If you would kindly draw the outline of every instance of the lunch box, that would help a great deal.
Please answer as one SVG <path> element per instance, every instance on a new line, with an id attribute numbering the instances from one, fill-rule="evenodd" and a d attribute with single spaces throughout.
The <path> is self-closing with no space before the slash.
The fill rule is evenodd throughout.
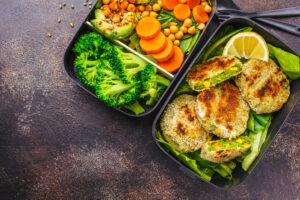
<path id="1" fill-rule="evenodd" d="M 197 42 L 190 53 L 185 59 L 180 69 L 175 73 L 173 78 L 170 84 L 158 102 L 153 106 L 147 106 L 140 102 L 144 108 L 145 112 L 139 115 L 135 115 L 135 114 L 129 111 L 128 112 L 117 108 L 111 107 L 128 116 L 135 117 L 141 117 L 149 115 L 153 113 L 156 109 L 160 107 L 174 86 L 181 75 L 189 65 L 198 51 L 205 42 L 209 37 L 210 33 L 214 31 L 217 27 L 219 23 L 215 20 L 215 16 L 216 0 L 211 0 L 212 8 L 211 19 L 208 23 L 206 28 L 201 34 Z M 89 21 L 93 18 L 94 14 L 94 10 L 97 8 L 95 4 L 91 10 L 88 15 L 80 26 L 68 46 L 65 52 L 63 60 L 65 70 L 69 77 L 80 87 L 93 96 L 98 99 L 95 93 L 79 81 L 74 67 L 75 56 L 72 50 L 75 43 L 76 43 L 80 36 L 90 31 L 89 27 L 85 23 L 85 21 Z M 104 104 L 100 99 L 99 101 Z"/>
<path id="2" fill-rule="evenodd" d="M 211 36 L 204 46 L 196 45 L 196 49 L 201 49 L 194 58 L 189 67 L 185 68 L 185 71 L 181 74 L 179 79 L 172 91 L 164 103 L 157 115 L 153 123 L 152 128 L 152 134 L 155 141 L 159 148 L 169 157 L 178 164 L 179 168 L 185 173 L 194 179 L 198 179 L 206 182 L 218 188 L 232 188 L 242 183 L 252 172 L 258 163 L 262 158 L 268 148 L 274 139 L 290 113 L 295 105 L 300 94 L 300 79 L 296 80 L 290 83 L 290 96 L 286 104 L 285 103 L 282 109 L 275 113 L 268 131 L 267 137 L 264 143 L 258 156 L 249 169 L 246 171 L 243 170 L 240 163 L 238 163 L 236 168 L 233 172 L 233 176 L 231 180 L 225 179 L 218 175 L 214 175 L 210 183 L 203 179 L 182 163 L 173 156 L 164 150 L 157 141 L 156 138 L 155 130 L 159 128 L 160 119 L 166 108 L 169 103 L 173 100 L 173 96 L 177 89 L 184 80 L 191 67 L 198 63 L 198 58 L 204 50 L 209 43 L 212 38 L 225 26 L 232 25 L 237 28 L 244 27 L 248 26 L 253 27 L 253 30 L 263 36 L 265 40 L 273 45 L 298 56 L 297 53 L 290 48 L 286 45 L 279 39 L 271 33 L 255 22 L 249 19 L 245 18 L 233 18 L 228 20 L 221 24 L 218 28 Z"/>

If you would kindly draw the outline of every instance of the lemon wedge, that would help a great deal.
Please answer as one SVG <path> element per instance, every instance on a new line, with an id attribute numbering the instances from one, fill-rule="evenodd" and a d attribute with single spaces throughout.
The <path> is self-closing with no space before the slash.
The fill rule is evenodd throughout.
<path id="1" fill-rule="evenodd" d="M 256 58 L 268 62 L 269 57 L 269 53 L 268 48 L 266 42 L 263 37 L 255 32 L 243 32 L 235 35 L 229 40 L 225 47 L 223 52 L 223 56 L 227 57 L 230 56 L 235 56 L 241 58 L 243 57 L 248 59 L 251 58 Z"/>

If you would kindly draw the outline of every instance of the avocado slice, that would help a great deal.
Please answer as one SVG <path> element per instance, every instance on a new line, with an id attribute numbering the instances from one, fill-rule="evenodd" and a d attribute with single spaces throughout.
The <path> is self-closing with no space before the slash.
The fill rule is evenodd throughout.
<path id="1" fill-rule="evenodd" d="M 122 21 L 118 23 L 116 23 L 110 22 L 109 17 L 107 20 L 102 10 L 100 9 L 96 9 L 95 12 L 95 19 L 91 20 L 91 23 L 97 31 L 106 37 L 112 39 L 122 39 L 127 37 L 131 34 L 135 27 L 135 23 L 136 19 L 135 13 L 133 12 L 124 13 Z"/>

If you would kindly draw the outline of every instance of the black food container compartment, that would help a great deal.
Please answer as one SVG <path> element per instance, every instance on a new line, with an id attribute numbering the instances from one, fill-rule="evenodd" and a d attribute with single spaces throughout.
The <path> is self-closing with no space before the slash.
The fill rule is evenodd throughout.
<path id="1" fill-rule="evenodd" d="M 145 112 L 139 115 L 135 115 L 135 114 L 129 111 L 125 111 L 117 108 L 111 107 L 128 116 L 135 117 L 143 117 L 151 114 L 160 106 L 161 106 L 164 101 L 169 93 L 171 88 L 173 88 L 177 81 L 181 76 L 181 75 L 189 65 L 198 51 L 199 47 L 201 47 L 209 37 L 210 33 L 216 29 L 219 24 L 216 15 L 215 17 L 216 1 L 212 0 L 212 8 L 211 19 L 208 23 L 206 28 L 201 34 L 197 42 L 190 53 L 185 59 L 180 69 L 175 73 L 173 78 L 169 86 L 161 97 L 159 101 L 153 106 L 147 106 L 140 102 L 144 108 Z M 77 85 L 96 98 L 97 98 L 96 94 L 90 89 L 80 82 L 76 74 L 74 66 L 75 56 L 72 49 L 80 36 L 86 33 L 91 31 L 84 21 L 90 21 L 94 16 L 94 10 L 97 8 L 95 4 L 91 10 L 86 18 L 80 26 L 69 44 L 65 52 L 63 60 L 65 70 L 68 75 Z"/>
<path id="2" fill-rule="evenodd" d="M 197 46 L 197 49 L 201 49 L 195 57 L 189 67 L 182 73 L 180 78 L 165 102 L 158 113 L 153 123 L 152 128 L 152 134 L 154 139 L 161 150 L 169 157 L 178 164 L 179 168 L 185 173 L 194 179 L 198 179 L 206 182 L 218 188 L 228 189 L 236 186 L 242 183 L 250 174 L 261 159 L 268 148 L 276 136 L 284 122 L 288 117 L 289 114 L 292 110 L 294 105 L 295 105 L 300 94 L 300 80 L 293 81 L 290 85 L 290 96 L 287 102 L 280 111 L 276 112 L 269 128 L 266 140 L 262 146 L 261 150 L 258 156 L 247 172 L 243 170 L 240 164 L 238 163 L 236 168 L 233 172 L 233 176 L 231 180 L 225 179 L 218 175 L 214 175 L 210 183 L 203 179 L 182 163 L 178 160 L 172 155 L 165 151 L 156 140 L 155 130 L 159 128 L 160 119 L 168 104 L 173 100 L 173 96 L 179 86 L 184 80 L 191 67 L 199 63 L 198 58 L 204 50 L 211 40 L 219 30 L 228 25 L 232 25 L 237 28 L 245 27 L 248 26 L 253 27 L 253 30 L 263 36 L 267 43 L 269 43 L 284 50 L 299 56 L 299 55 L 285 44 L 279 39 L 261 26 L 253 21 L 246 18 L 233 18 L 229 20 L 222 23 L 206 43 L 202 49 L 202 46 Z"/>

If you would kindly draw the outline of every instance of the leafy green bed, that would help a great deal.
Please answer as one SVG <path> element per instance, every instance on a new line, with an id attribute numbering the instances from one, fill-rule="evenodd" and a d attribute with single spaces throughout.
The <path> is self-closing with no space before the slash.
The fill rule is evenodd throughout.
<path id="1" fill-rule="evenodd" d="M 259 115 L 251 110 L 250 112 L 246 130 L 241 136 L 248 136 L 251 141 L 251 149 L 246 152 L 243 156 L 229 162 L 220 164 L 213 163 L 202 159 L 200 156 L 200 150 L 192 153 L 181 153 L 178 151 L 164 139 L 160 131 L 161 130 L 156 130 L 156 136 L 157 140 L 164 149 L 171 154 L 205 180 L 210 181 L 214 174 L 218 174 L 222 177 L 231 180 L 233 172 L 237 165 L 237 163 L 241 163 L 243 170 L 247 171 L 260 153 L 261 148 L 267 137 L 268 129 L 271 124 L 273 114 Z M 277 63 L 288 77 L 290 81 L 297 80 L 300 76 L 300 68 L 299 57 L 272 45 L 268 44 L 270 58 Z M 226 44 L 232 36 L 240 32 L 252 31 L 252 27 L 244 27 L 236 30 L 233 26 L 228 26 L 220 30 L 207 46 L 202 54 L 198 59 L 198 63 L 206 60 L 212 57 L 221 55 Z M 181 94 L 197 94 L 189 86 L 185 80 L 180 86 L 175 93 L 174 98 Z"/>

